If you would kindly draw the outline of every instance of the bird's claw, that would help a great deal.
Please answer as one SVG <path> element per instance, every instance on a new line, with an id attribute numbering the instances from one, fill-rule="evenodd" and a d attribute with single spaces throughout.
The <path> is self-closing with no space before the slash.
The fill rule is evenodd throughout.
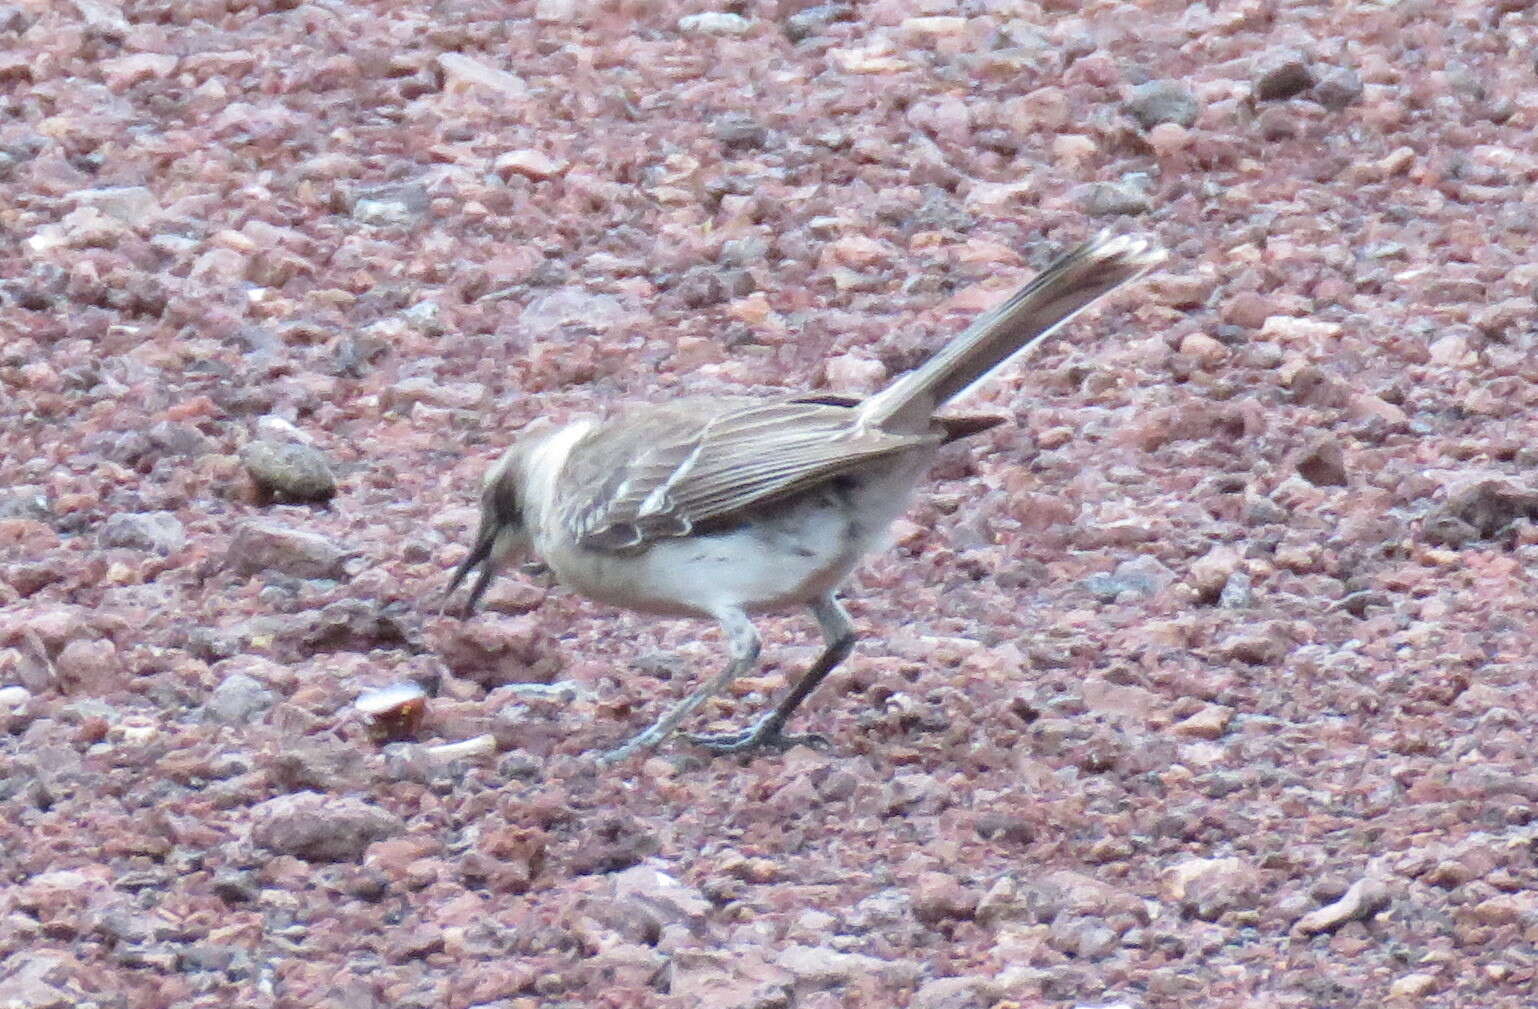
<path id="1" fill-rule="evenodd" d="M 830 745 L 826 737 L 816 733 L 792 734 L 785 733 L 779 728 L 760 724 L 732 732 L 713 734 L 684 733 L 683 737 L 689 742 L 717 755 L 738 754 L 760 749 L 782 751 L 797 745 L 805 745 L 817 748 L 824 748 Z"/>

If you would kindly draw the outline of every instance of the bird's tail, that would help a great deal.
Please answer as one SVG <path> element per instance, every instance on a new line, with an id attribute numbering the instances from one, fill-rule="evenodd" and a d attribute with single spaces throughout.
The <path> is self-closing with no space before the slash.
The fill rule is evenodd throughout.
<path id="1" fill-rule="evenodd" d="M 860 404 L 861 422 L 866 425 L 901 428 L 926 426 L 935 409 L 962 393 L 1007 360 L 1037 344 L 1052 331 L 1105 294 L 1145 272 L 1164 258 L 1164 252 L 1143 239 L 1102 234 L 1055 260 L 1007 300 L 978 319 L 927 362 Z"/>

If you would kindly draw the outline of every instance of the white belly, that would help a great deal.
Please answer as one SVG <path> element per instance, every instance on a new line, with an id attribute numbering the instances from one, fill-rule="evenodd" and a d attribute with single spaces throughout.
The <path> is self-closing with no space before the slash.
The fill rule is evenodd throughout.
<path id="1" fill-rule="evenodd" d="M 806 603 L 836 588 L 866 553 L 881 546 L 887 525 L 906 508 L 913 487 L 933 454 L 923 449 L 877 465 L 841 483 L 829 484 L 748 514 L 738 525 L 721 531 L 658 540 L 636 552 L 611 552 L 559 546 L 536 540 L 535 547 L 559 580 L 589 598 L 637 610 L 666 614 L 713 615 L 730 608 L 758 611 Z"/>

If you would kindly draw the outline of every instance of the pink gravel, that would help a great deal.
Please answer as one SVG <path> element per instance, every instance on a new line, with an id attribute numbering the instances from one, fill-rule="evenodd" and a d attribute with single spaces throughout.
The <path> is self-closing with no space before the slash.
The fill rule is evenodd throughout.
<path id="1" fill-rule="evenodd" d="M 1531 4 L 866 3 L 594 4 L 563 0 L 358 3 L 24 0 L 0 6 L 0 1004 L 18 1007 L 870 1007 L 1530 1007 L 1538 967 L 1538 657 L 1538 386 L 1535 17 Z M 438 615 L 439 596 L 472 528 L 479 475 L 522 424 L 635 397 L 823 385 L 862 393 L 903 370 L 1061 248 L 1106 225 L 1153 236 L 1173 253 L 1168 267 L 981 391 L 974 404 L 1016 419 L 945 454 L 890 550 L 867 564 L 848 592 L 863 643 L 792 726 L 827 736 L 829 748 L 712 762 L 680 743 L 603 772 L 592 757 L 644 725 L 721 659 L 717 630 L 608 611 L 526 575 L 504 579 L 469 625 Z M 700 715 L 704 730 L 743 723 L 815 654 L 809 619 L 765 619 L 766 666 Z M 412 739 L 393 741 L 352 704 L 365 691 L 411 680 L 433 694 Z M 246 473 L 259 441 L 291 445 L 325 493 Z"/>

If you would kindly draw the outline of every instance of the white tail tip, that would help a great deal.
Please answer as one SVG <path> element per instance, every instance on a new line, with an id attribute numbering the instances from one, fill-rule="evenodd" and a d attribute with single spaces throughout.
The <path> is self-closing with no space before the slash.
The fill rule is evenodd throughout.
<path id="1" fill-rule="evenodd" d="M 1159 265 L 1167 258 L 1167 251 L 1145 238 L 1127 235 L 1114 235 L 1108 231 L 1102 231 L 1092 242 L 1091 255 L 1102 260 L 1121 260 L 1130 268 L 1140 273 Z"/>

